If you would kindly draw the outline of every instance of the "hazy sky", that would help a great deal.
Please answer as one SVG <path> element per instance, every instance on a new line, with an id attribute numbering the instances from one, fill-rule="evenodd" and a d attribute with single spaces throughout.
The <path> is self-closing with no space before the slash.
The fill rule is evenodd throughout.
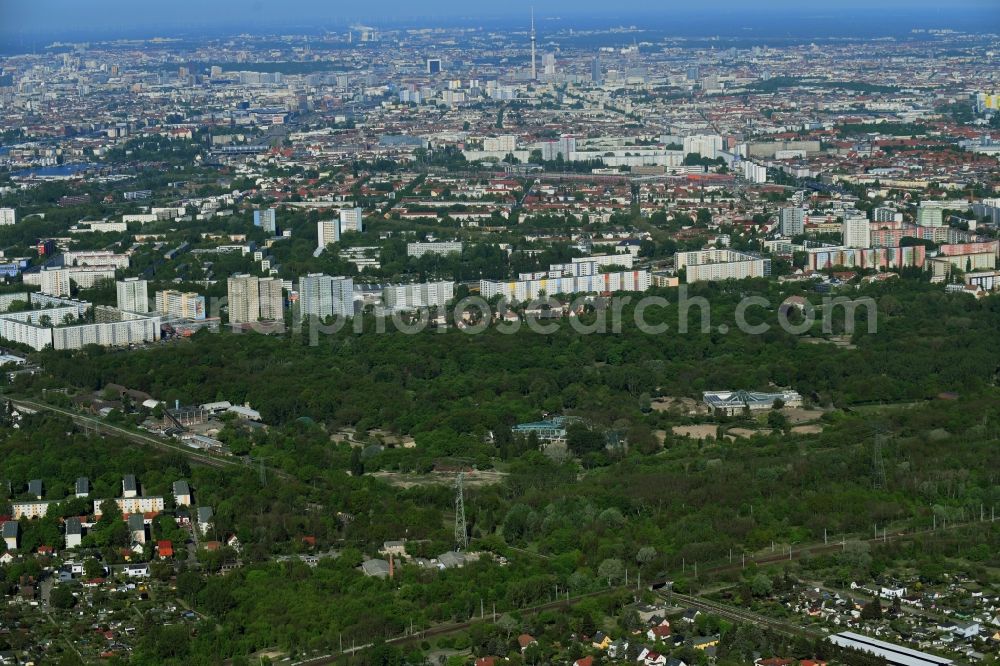
<path id="1" fill-rule="evenodd" d="M 370 23 L 446 19 L 484 20 L 527 15 L 533 5 L 537 16 L 549 20 L 558 17 L 569 24 L 574 20 L 609 17 L 624 21 L 654 16 L 662 19 L 703 17 L 707 26 L 734 13 L 746 17 L 754 12 L 775 15 L 873 15 L 905 22 L 914 15 L 941 17 L 943 23 L 951 17 L 974 15 L 982 29 L 1000 31 L 1000 0 L 859 0 L 826 0 L 820 3 L 797 0 L 711 0 L 699 3 L 680 0 L 492 0 L 488 2 L 472 0 L 299 0 L 0 0 L 0 34 L 15 35 L 77 33 L 90 30 L 105 34 L 139 30 L 157 34 L 179 29 L 270 27 L 305 25 L 337 26 L 363 20 Z"/>

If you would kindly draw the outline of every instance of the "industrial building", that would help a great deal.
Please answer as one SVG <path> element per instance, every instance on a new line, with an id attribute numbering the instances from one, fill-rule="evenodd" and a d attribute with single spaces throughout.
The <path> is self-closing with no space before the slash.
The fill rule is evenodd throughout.
<path id="1" fill-rule="evenodd" d="M 788 407 L 802 407 L 802 396 L 796 391 L 789 390 L 773 393 L 740 391 L 703 391 L 703 401 L 714 414 L 720 415 L 733 416 L 741 414 L 746 410 L 752 412 L 772 409 L 777 401 Z"/>

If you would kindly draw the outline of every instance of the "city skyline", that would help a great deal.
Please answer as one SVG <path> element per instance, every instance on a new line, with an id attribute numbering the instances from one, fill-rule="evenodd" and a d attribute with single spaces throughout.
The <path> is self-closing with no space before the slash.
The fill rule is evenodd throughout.
<path id="1" fill-rule="evenodd" d="M 248 3 L 225 0 L 207 5 L 189 0 L 138 9 L 134 3 L 112 0 L 100 3 L 102 11 L 95 13 L 93 6 L 60 0 L 40 5 L 19 0 L 6 0 L 0 8 L 0 35 L 16 39 L 69 35 L 100 37 L 237 32 L 250 29 L 296 28 L 308 32 L 347 28 L 368 22 L 394 28 L 416 25 L 521 25 L 528 31 L 530 11 L 534 10 L 540 34 L 574 27 L 593 28 L 600 24 L 625 25 L 690 34 L 759 33 L 770 37 L 783 31 L 793 35 L 834 34 L 855 22 L 864 22 L 869 29 L 888 31 L 938 24 L 945 28 L 1000 27 L 1000 6 L 989 0 L 960 0 L 945 7 L 929 0 L 914 3 L 901 0 L 881 0 L 871 3 L 849 0 L 820 7 L 805 7 L 789 0 L 770 0 L 750 6 L 730 0 L 714 4 L 710 10 L 672 2 L 654 9 L 637 0 L 614 3 L 554 1 L 548 2 L 521 1 L 480 7 L 470 13 L 467 3 L 444 0 L 423 3 L 416 12 L 413 4 L 395 0 L 382 0 L 342 10 L 314 0 L 294 0 L 279 7 L 257 1 Z"/>

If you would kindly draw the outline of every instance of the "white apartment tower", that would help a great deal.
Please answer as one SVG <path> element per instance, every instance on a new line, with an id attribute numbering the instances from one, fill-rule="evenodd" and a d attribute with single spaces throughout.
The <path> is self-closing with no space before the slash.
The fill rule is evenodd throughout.
<path id="1" fill-rule="evenodd" d="M 282 320 L 284 315 L 283 300 L 283 282 L 279 278 L 273 277 L 259 279 L 259 297 L 260 319 L 267 321 L 275 321 Z"/>
<path id="2" fill-rule="evenodd" d="M 787 207 L 781 209 L 780 216 L 780 226 L 782 236 L 793 237 L 804 233 L 804 225 L 805 213 L 804 209 L 796 207 Z"/>
<path id="3" fill-rule="evenodd" d="M 227 286 L 229 321 L 234 324 L 258 321 L 260 315 L 260 301 L 259 278 L 244 274 L 228 277 Z"/>
<path id="4" fill-rule="evenodd" d="M 917 224 L 924 227 L 941 227 L 944 225 L 943 218 L 943 210 L 940 206 L 931 204 L 922 204 L 917 209 Z"/>
<path id="5" fill-rule="evenodd" d="M 330 316 L 345 317 L 353 316 L 353 279 L 344 277 L 334 277 L 318 273 L 299 278 L 299 299 L 301 316 L 303 319 L 314 316 L 322 320 Z"/>
<path id="6" fill-rule="evenodd" d="M 136 277 L 132 277 L 116 283 L 117 291 L 117 306 L 119 310 L 137 313 L 148 313 L 149 309 L 147 281 Z"/>
<path id="7" fill-rule="evenodd" d="M 317 224 L 317 229 L 318 239 L 317 248 L 320 250 L 324 249 L 329 245 L 340 241 L 340 220 L 320 220 Z"/>
<path id="8" fill-rule="evenodd" d="M 349 232 L 363 232 L 363 208 L 353 208 L 351 209 L 340 209 L 340 233 Z"/>
<path id="9" fill-rule="evenodd" d="M 843 245 L 848 248 L 871 248 L 870 225 L 869 220 L 865 214 L 858 211 L 845 213 L 842 227 Z"/>
<path id="10" fill-rule="evenodd" d="M 71 292 L 70 287 L 70 273 L 68 269 L 63 268 L 61 269 L 43 269 L 40 273 L 40 289 L 42 293 L 57 296 L 69 296 Z"/>
<path id="11" fill-rule="evenodd" d="M 172 290 L 156 291 L 155 300 L 155 308 L 157 312 L 171 317 L 198 320 L 203 320 L 206 316 L 204 297 L 195 292 L 183 292 Z"/>

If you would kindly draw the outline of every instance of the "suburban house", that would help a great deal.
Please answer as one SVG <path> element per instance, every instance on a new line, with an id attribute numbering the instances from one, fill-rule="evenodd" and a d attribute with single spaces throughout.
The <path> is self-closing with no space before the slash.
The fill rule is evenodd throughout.
<path id="1" fill-rule="evenodd" d="M 709 648 L 713 648 L 718 645 L 720 638 L 719 636 L 709 636 L 707 637 L 697 637 L 692 640 L 692 647 L 699 650 L 705 650 Z"/>
<path id="2" fill-rule="evenodd" d="M 392 555 L 396 557 L 406 557 L 405 541 L 401 540 L 394 540 L 390 541 L 385 541 L 382 548 L 379 553 L 386 557 Z"/>
<path id="3" fill-rule="evenodd" d="M 146 532 L 145 523 L 142 514 L 129 514 L 127 521 L 131 539 L 133 543 L 142 544 L 146 544 Z"/>
<path id="4" fill-rule="evenodd" d="M 34 496 L 38 500 L 43 500 L 43 484 L 42 480 L 38 479 L 34 479 L 29 481 L 28 486 L 28 493 Z"/>
<path id="5" fill-rule="evenodd" d="M 80 546 L 82 541 L 82 525 L 79 517 L 71 517 L 66 519 L 65 524 L 65 540 L 67 549 L 75 548 Z"/>
<path id="6" fill-rule="evenodd" d="M 207 534 L 212 529 L 213 525 L 214 512 L 211 506 L 203 506 L 198 508 L 197 513 L 197 525 L 202 534 Z"/>
<path id="7" fill-rule="evenodd" d="M 89 479 L 86 477 L 80 477 L 76 480 L 74 493 L 76 498 L 86 498 L 89 496 L 90 488 Z"/>
<path id="8" fill-rule="evenodd" d="M 173 493 L 176 506 L 191 506 L 191 493 L 189 485 L 186 480 L 178 480 L 173 483 Z"/>
<path id="9" fill-rule="evenodd" d="M 148 564 L 144 563 L 138 564 L 126 564 L 123 569 L 127 577 L 149 577 L 150 573 L 150 568 Z"/>
<path id="10" fill-rule="evenodd" d="M 645 665 L 646 666 L 665 666 L 667 662 L 667 658 L 661 654 L 644 647 L 640 651 L 637 662 Z"/>
<path id="11" fill-rule="evenodd" d="M 607 650 L 613 641 L 611 638 L 602 632 L 598 631 L 593 638 L 592 643 L 592 647 L 602 650 Z"/>
<path id="12" fill-rule="evenodd" d="M 649 629 L 646 635 L 648 640 L 653 641 L 662 641 L 671 636 L 672 632 L 669 624 L 660 624 Z"/>
<path id="13" fill-rule="evenodd" d="M 19 524 L 15 521 L 8 521 L 3 523 L 2 531 L 7 550 L 16 550 L 19 545 Z"/>
<path id="14" fill-rule="evenodd" d="M 134 498 L 138 496 L 138 487 L 135 475 L 126 475 L 123 479 L 122 483 L 123 491 L 122 498 Z"/>

